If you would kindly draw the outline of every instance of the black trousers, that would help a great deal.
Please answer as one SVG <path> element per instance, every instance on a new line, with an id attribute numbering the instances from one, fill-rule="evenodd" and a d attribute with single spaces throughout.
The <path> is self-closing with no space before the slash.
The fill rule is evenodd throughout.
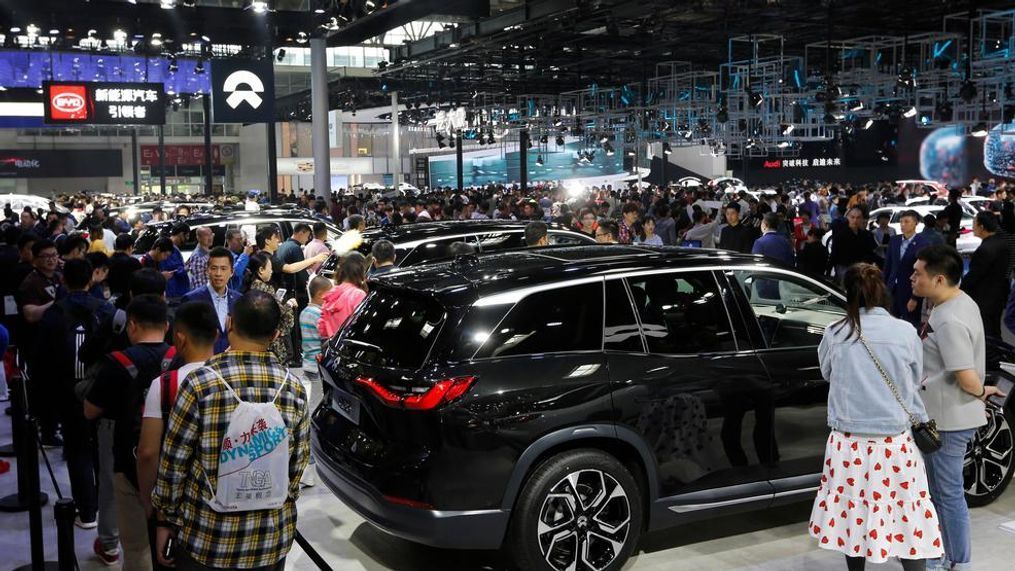
<path id="1" fill-rule="evenodd" d="M 85 419 L 82 404 L 71 396 L 66 396 L 61 408 L 60 420 L 63 426 L 64 454 L 67 464 L 72 496 L 82 521 L 92 521 L 96 519 L 98 506 L 97 489 L 97 466 L 96 462 L 97 442 L 94 423 Z"/>
<path id="2" fill-rule="evenodd" d="M 221 568 L 216 568 L 205 566 L 193 560 L 185 550 L 181 548 L 177 552 L 175 559 L 175 569 L 178 571 L 220 571 Z M 247 570 L 245 571 L 284 571 L 286 558 L 284 555 L 276 564 Z M 226 571 L 224 568 L 221 571 Z"/>

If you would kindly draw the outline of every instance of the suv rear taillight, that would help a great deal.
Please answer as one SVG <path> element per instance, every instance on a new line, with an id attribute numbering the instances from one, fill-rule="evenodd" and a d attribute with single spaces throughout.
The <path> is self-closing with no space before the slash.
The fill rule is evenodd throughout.
<path id="1" fill-rule="evenodd" d="M 444 379 L 436 382 L 426 392 L 405 394 L 393 392 L 372 378 L 364 377 L 355 378 L 356 383 L 366 388 L 384 404 L 394 408 L 402 408 L 412 410 L 432 410 L 441 405 L 450 403 L 461 397 L 472 385 L 477 379 L 473 376 Z"/>
<path id="2" fill-rule="evenodd" d="M 967 228 L 961 228 L 958 233 L 960 235 L 965 235 L 969 234 L 973 232 L 971 229 Z"/>

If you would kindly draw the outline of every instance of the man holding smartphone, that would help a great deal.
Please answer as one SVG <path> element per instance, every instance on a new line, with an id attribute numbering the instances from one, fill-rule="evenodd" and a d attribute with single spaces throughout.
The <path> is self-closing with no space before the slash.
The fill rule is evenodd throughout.
<path id="1" fill-rule="evenodd" d="M 984 384 L 986 366 L 984 329 L 978 306 L 959 286 L 963 269 L 962 259 L 953 247 L 935 244 L 918 252 L 912 276 L 913 294 L 931 301 L 935 308 L 922 332 L 924 355 L 924 383 L 921 395 L 930 418 L 936 420 L 943 444 L 939 451 L 925 456 L 932 499 L 939 515 L 944 543 L 945 558 L 928 562 L 928 569 L 953 569 L 957 571 L 971 570 L 971 542 L 969 513 L 964 494 L 963 463 L 967 446 L 978 428 L 986 424 L 985 400 L 994 395 L 1005 396 L 998 388 Z"/>

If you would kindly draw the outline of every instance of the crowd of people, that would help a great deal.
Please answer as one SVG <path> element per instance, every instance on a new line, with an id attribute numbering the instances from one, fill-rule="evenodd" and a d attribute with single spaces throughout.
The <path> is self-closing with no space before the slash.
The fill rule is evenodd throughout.
<path id="1" fill-rule="evenodd" d="M 600 243 L 717 248 L 757 254 L 817 277 L 838 279 L 846 289 L 850 312 L 843 326 L 829 328 L 821 348 L 822 370 L 831 383 L 829 469 L 842 460 L 869 470 L 906 469 L 883 489 L 861 488 L 859 496 L 909 489 L 905 498 L 930 490 L 933 501 L 912 502 L 941 524 L 941 531 L 916 517 L 900 530 L 841 525 L 856 535 L 845 538 L 820 532 L 837 513 L 820 494 L 811 526 L 814 537 L 840 543 L 852 569 L 901 549 L 878 541 L 875 533 L 921 533 L 922 542 L 901 542 L 914 552 L 900 555 L 911 560 L 945 557 L 959 569 L 968 562 L 968 515 L 961 506 L 961 456 L 982 415 L 982 400 L 994 392 L 983 384 L 983 336 L 999 335 L 1001 323 L 1015 327 L 1015 300 L 1010 300 L 1015 208 L 1005 184 L 979 186 L 989 205 L 975 217 L 972 230 L 983 241 L 966 268 L 954 248 L 961 218 L 962 191 L 953 192 L 939 218 L 904 211 L 898 234 L 879 218 L 871 230 L 869 212 L 885 204 L 905 204 L 910 190 L 887 184 L 856 188 L 805 182 L 763 193 L 713 188 L 586 189 L 485 187 L 459 192 L 444 188 L 422 197 L 315 196 L 311 191 L 291 198 L 293 205 L 315 211 L 320 223 L 297 224 L 284 242 L 277 228 L 262 228 L 251 245 L 240 231 L 230 230 L 218 246 L 210 229 L 196 230 L 197 247 L 185 262 L 180 248 L 191 233 L 185 208 L 149 214 L 132 225 L 89 196 L 66 197 L 53 203 L 49 212 L 4 210 L 0 284 L 5 300 L 3 334 L 9 330 L 19 361 L 8 360 L 6 371 L 31 380 L 31 411 L 40 422 L 40 443 L 64 449 L 79 527 L 98 530 L 93 552 L 105 564 L 121 561 L 127 569 L 156 569 L 173 563 L 181 569 L 282 568 L 295 531 L 295 503 L 302 485 L 314 485 L 309 448 L 309 413 L 322 398 L 316 362 L 323 340 L 335 335 L 368 293 L 367 277 L 395 268 L 395 246 L 377 239 L 368 255 L 344 251 L 332 279 L 315 274 L 332 252 L 325 221 L 352 230 L 447 220 L 528 220 L 527 245 L 545 246 L 550 223 L 585 233 Z M 857 416 L 852 401 L 888 390 L 877 375 L 844 375 L 869 358 L 853 341 L 865 339 L 900 389 L 902 402 L 917 418 L 935 417 L 944 438 L 944 449 L 922 461 L 908 440 L 909 416 L 891 408 L 891 393 L 878 395 L 885 417 L 876 426 Z M 134 238 L 148 223 L 176 220 L 140 259 L 133 256 Z M 235 455 L 256 455 L 254 467 L 271 476 L 264 486 L 236 479 L 254 468 L 226 470 Z M 932 402 L 917 398 L 915 388 L 925 378 L 942 379 Z M 825 475 L 824 492 L 855 476 L 852 469 Z M 898 450 L 895 461 L 877 463 L 874 450 Z M 832 232 L 830 248 L 821 242 L 824 232 Z"/>

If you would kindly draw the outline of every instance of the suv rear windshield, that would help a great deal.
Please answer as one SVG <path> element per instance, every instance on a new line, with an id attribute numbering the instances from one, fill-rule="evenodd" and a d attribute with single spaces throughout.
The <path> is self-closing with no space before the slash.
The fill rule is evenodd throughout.
<path id="1" fill-rule="evenodd" d="M 419 296 L 382 290 L 371 292 L 353 320 L 348 326 L 342 351 L 357 362 L 376 366 L 416 370 L 422 366 L 444 322 L 446 315 L 444 308 L 434 300 Z"/>
<path id="2" fill-rule="evenodd" d="M 156 240 L 162 236 L 160 227 L 149 227 L 144 230 L 141 233 L 135 241 L 133 252 L 138 255 L 147 253 L 153 246 Z"/>

